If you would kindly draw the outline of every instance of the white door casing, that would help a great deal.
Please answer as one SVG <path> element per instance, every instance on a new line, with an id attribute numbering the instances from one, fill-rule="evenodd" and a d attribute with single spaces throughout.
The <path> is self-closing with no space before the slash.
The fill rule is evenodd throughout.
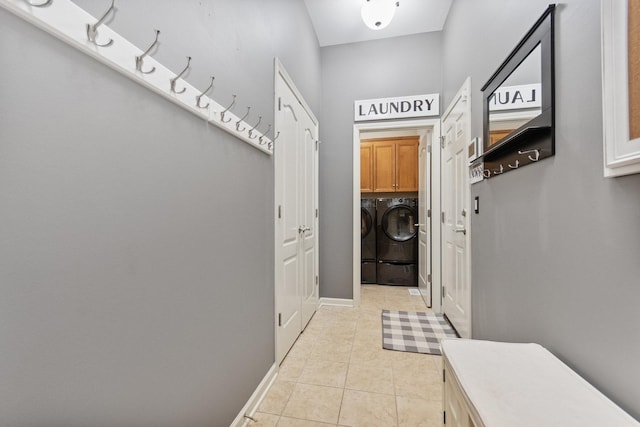
<path id="1" fill-rule="evenodd" d="M 418 129 L 426 131 L 428 139 L 431 143 L 431 149 L 432 169 L 429 189 L 431 193 L 430 199 L 432 212 L 440 212 L 440 146 L 437 142 L 440 137 L 441 120 L 437 119 L 419 119 L 415 120 L 393 121 L 382 121 L 353 124 L 353 171 L 352 214 L 353 246 L 352 250 L 353 256 L 353 275 L 352 279 L 353 289 L 353 306 L 358 307 L 360 303 L 361 269 L 361 204 L 360 181 L 360 144 L 361 132 L 374 131 L 393 131 L 414 130 Z M 431 257 L 432 299 L 432 308 L 436 313 L 441 313 L 441 272 L 440 247 L 441 231 L 439 222 L 432 222 L 431 237 L 432 250 Z"/>
<path id="2" fill-rule="evenodd" d="M 421 294 L 427 306 L 432 308 L 432 291 L 429 279 L 431 271 L 431 222 L 428 214 L 430 207 L 430 197 L 431 193 L 430 188 L 430 151 L 429 147 L 431 139 L 431 131 L 427 131 L 422 134 L 420 138 L 419 149 L 419 180 L 418 201 L 419 211 L 418 216 L 419 220 L 418 237 L 418 286 Z"/>
<path id="3" fill-rule="evenodd" d="M 279 133 L 274 152 L 275 184 L 275 294 L 276 362 L 280 364 L 302 330 L 306 325 L 315 311 L 318 303 L 317 269 L 318 219 L 316 215 L 318 197 L 317 192 L 318 155 L 317 150 L 318 123 L 280 63 L 276 60 L 276 81 L 275 130 Z"/>
<path id="4" fill-rule="evenodd" d="M 302 205 L 300 213 L 300 222 L 301 254 L 303 258 L 301 285 L 302 289 L 302 329 L 306 326 L 315 312 L 318 305 L 319 295 L 317 275 L 318 263 L 318 241 L 317 237 L 318 225 L 317 211 L 318 201 L 318 150 L 319 142 L 317 138 L 317 126 L 308 114 L 301 113 L 301 121 L 303 129 L 302 150 L 302 158 L 300 162 L 302 183 L 300 198 Z"/>
<path id="5" fill-rule="evenodd" d="M 442 117 L 442 132 L 444 140 L 444 146 L 442 150 L 442 261 L 443 311 L 461 336 L 465 338 L 471 338 L 471 286 L 470 282 L 469 241 L 470 234 L 468 162 L 467 145 L 470 139 L 471 104 L 470 99 L 470 78 L 467 78 Z"/>

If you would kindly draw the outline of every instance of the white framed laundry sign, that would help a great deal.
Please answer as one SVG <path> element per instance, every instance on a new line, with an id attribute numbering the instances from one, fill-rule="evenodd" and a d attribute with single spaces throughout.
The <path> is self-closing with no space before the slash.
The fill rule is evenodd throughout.
<path id="1" fill-rule="evenodd" d="M 364 121 L 406 118 L 429 117 L 440 115 L 439 94 L 427 94 L 425 95 L 416 95 L 401 97 L 360 100 L 354 101 L 354 121 Z"/>

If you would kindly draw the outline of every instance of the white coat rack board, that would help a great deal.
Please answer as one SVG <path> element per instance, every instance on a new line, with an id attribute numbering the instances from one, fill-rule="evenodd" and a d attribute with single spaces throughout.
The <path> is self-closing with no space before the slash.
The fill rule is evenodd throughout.
<path id="1" fill-rule="evenodd" d="M 273 154 L 273 144 L 277 137 L 270 139 L 266 135 L 272 127 L 270 125 L 264 133 L 258 130 L 262 117 L 253 126 L 244 121 L 249 115 L 250 107 L 246 111 L 245 117 L 239 117 L 229 110 L 235 105 L 235 94 L 229 107 L 224 107 L 206 95 L 212 87 L 212 84 L 203 93 L 180 78 L 190 67 L 191 57 L 185 58 L 186 67 L 177 75 L 147 54 L 157 42 L 159 32 L 156 30 L 156 40 L 145 52 L 102 23 L 113 9 L 115 0 L 101 18 L 94 17 L 69 0 L 0 0 L 0 6 L 126 76 L 135 82 L 151 90 L 195 115 L 220 128 L 239 139 L 268 154 Z"/>

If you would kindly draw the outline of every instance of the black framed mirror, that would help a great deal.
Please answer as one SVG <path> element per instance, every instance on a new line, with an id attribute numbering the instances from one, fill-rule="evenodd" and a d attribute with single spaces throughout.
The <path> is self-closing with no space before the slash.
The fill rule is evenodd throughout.
<path id="1" fill-rule="evenodd" d="M 490 178 L 538 161 L 555 154 L 554 109 L 554 20 L 555 4 L 551 4 L 483 87 L 483 152 L 482 157 L 485 178 Z"/>

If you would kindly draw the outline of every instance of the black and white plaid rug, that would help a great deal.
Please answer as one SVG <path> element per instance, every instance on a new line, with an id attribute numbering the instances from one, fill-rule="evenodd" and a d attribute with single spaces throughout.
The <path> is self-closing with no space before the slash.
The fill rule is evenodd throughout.
<path id="1" fill-rule="evenodd" d="M 458 337 L 455 331 L 444 317 L 443 315 L 420 312 L 382 310 L 383 349 L 441 355 L 440 349 L 439 340 L 445 338 L 454 338 Z"/>

